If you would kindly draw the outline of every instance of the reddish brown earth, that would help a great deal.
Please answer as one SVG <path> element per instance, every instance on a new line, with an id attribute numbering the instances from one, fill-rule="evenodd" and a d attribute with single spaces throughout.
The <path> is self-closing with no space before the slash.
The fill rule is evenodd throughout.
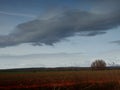
<path id="1" fill-rule="evenodd" d="M 80 89 L 85 90 L 120 90 L 120 71 L 118 70 L 110 70 L 108 71 L 53 71 L 45 72 L 47 71 L 41 72 L 4 72 L 0 73 L 0 90 L 11 90 L 18 89 L 16 90 L 21 89 L 42 90 L 82 90 Z M 58 89 L 55 89 L 56 88 Z"/>

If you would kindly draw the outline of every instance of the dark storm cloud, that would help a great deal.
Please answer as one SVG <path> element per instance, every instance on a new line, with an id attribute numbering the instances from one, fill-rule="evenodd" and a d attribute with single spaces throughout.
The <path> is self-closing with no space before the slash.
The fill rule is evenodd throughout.
<path id="1" fill-rule="evenodd" d="M 40 45 L 44 44 L 49 45 L 53 45 L 53 44 L 62 40 L 67 37 L 73 36 L 77 34 L 81 36 L 93 36 L 97 35 L 104 34 L 109 30 L 116 27 L 120 25 L 120 12 L 118 12 L 119 8 L 120 7 L 111 9 L 111 12 L 106 13 L 97 13 L 88 11 L 72 10 L 67 10 L 62 12 L 58 14 L 52 12 L 53 14 L 49 18 L 49 14 L 47 18 L 47 16 L 43 19 L 39 18 L 35 20 L 20 24 L 17 26 L 16 26 L 15 30 L 8 35 L 6 36 L 0 36 L 0 47 L 5 47 L 9 46 L 18 45 L 24 43 L 30 43 L 34 45 Z M 119 1 L 117 0 L 116 1 L 119 3 Z M 111 0 L 109 1 L 113 1 L 115 0 Z M 116 3 L 115 3 L 116 5 L 118 4 Z M 114 7 L 116 6 L 114 5 L 113 5 Z M 105 0 L 107 1 L 109 0 Z M 107 12 L 107 10 L 105 11 Z"/>

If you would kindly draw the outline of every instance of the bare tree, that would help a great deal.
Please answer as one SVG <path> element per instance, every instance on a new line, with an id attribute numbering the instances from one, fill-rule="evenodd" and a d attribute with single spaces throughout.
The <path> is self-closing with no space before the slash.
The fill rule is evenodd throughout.
<path id="1" fill-rule="evenodd" d="M 106 62 L 104 60 L 100 59 L 97 60 L 96 59 L 93 63 L 92 61 L 91 68 L 97 70 L 105 69 L 106 65 Z"/>

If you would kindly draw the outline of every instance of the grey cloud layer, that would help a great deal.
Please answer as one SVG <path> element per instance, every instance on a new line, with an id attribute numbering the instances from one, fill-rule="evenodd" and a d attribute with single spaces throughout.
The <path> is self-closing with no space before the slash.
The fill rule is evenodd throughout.
<path id="1" fill-rule="evenodd" d="M 0 36 L 0 47 L 4 47 L 18 45 L 24 43 L 30 43 L 34 45 L 40 45 L 44 44 L 49 45 L 53 45 L 53 44 L 62 40 L 67 37 L 73 36 L 77 34 L 78 34 L 81 36 L 93 36 L 101 34 L 105 34 L 106 32 L 112 28 L 114 28 L 120 25 L 120 13 L 117 11 L 119 10 L 115 8 L 115 10 L 111 9 L 113 10 L 107 14 L 97 14 L 92 12 L 76 10 L 71 10 L 65 11 L 50 18 L 44 19 L 39 19 L 39 18 L 35 20 L 20 24 L 17 26 L 16 27 L 14 31 L 8 35 L 4 36 Z"/>
<path id="2" fill-rule="evenodd" d="M 113 41 L 110 43 L 115 43 L 119 45 L 120 45 L 120 40 L 115 40 L 117 41 Z"/>

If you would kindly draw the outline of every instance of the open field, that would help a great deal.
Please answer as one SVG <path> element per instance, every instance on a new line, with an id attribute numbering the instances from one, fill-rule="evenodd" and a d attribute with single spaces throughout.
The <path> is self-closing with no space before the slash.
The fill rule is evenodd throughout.
<path id="1" fill-rule="evenodd" d="M 22 89 L 26 90 L 120 90 L 120 70 L 100 70 L 96 71 L 88 70 L 66 70 L 64 71 L 60 70 L 56 71 L 58 70 L 38 71 L 26 71 L 11 71 L 7 70 L 9 71 L 0 71 L 0 90 L 12 90 L 16 89 L 18 90 Z"/>

